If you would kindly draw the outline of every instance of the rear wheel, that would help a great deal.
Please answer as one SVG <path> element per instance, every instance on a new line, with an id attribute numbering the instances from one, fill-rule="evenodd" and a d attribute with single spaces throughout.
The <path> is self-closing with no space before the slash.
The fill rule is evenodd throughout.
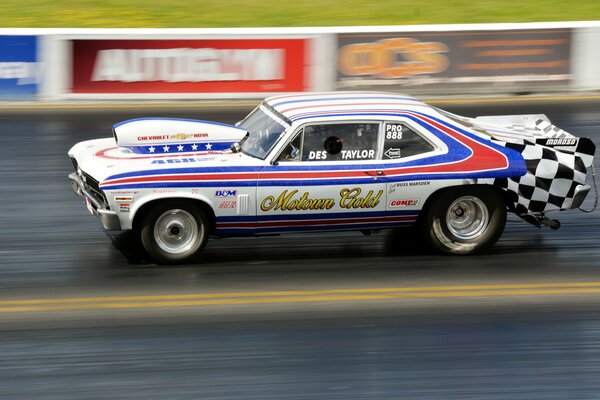
<path id="1" fill-rule="evenodd" d="M 180 200 L 173 200 L 160 203 L 150 210 L 143 220 L 141 232 L 141 242 L 148 253 L 156 262 L 166 264 L 176 264 L 190 262 L 205 247 L 208 237 L 208 221 L 202 210 L 191 202 Z"/>
<path id="2" fill-rule="evenodd" d="M 423 235 L 427 242 L 436 250 L 449 254 L 471 254 L 485 249 L 493 245 L 500 237 L 504 229 L 506 221 L 506 206 L 500 194 L 491 188 L 478 186 L 474 187 L 451 188 L 436 194 L 430 203 L 420 227 Z"/>

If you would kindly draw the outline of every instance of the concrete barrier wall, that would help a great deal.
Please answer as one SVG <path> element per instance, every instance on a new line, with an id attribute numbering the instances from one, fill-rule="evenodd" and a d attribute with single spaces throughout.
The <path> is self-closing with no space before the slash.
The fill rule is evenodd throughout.
<path id="1" fill-rule="evenodd" d="M 351 90 L 388 90 L 420 95 L 487 94 L 508 94 L 538 92 L 600 91 L 600 70 L 599 66 L 600 20 L 591 22 L 354 27 L 214 29 L 0 29 L 0 99 L 191 99 L 261 98 L 273 94 L 310 91 Z"/>
<path id="2" fill-rule="evenodd" d="M 585 27 L 577 28 L 573 40 L 572 48 L 571 67 L 573 76 L 571 89 L 576 90 L 600 90 L 600 27 L 596 26 Z"/>

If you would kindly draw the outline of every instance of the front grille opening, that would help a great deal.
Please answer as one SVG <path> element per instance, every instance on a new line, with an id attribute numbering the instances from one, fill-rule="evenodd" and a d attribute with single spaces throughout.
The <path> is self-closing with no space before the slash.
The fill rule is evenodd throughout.
<path id="1" fill-rule="evenodd" d="M 99 187 L 99 182 L 92 177 L 88 174 L 82 171 L 83 179 L 85 177 L 84 182 L 89 191 L 93 193 L 98 199 L 101 199 L 107 209 L 109 209 L 108 201 L 103 191 Z"/>

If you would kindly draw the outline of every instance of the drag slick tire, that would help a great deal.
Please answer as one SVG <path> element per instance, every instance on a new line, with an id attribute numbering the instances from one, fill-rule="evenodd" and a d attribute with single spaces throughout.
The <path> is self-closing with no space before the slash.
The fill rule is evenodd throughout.
<path id="1" fill-rule="evenodd" d="M 501 195 L 493 187 L 478 186 L 447 189 L 435 194 L 427 208 L 424 218 L 420 223 L 421 232 L 427 243 L 437 251 L 448 254 L 472 254 L 488 248 L 498 240 L 504 229 L 506 221 L 506 205 Z"/>
<path id="2" fill-rule="evenodd" d="M 192 202 L 183 200 L 169 200 L 157 204 L 144 217 L 140 234 L 142 243 L 146 251 L 159 264 L 176 264 L 187 263 L 194 260 L 206 244 L 208 237 L 208 221 L 203 211 Z"/>

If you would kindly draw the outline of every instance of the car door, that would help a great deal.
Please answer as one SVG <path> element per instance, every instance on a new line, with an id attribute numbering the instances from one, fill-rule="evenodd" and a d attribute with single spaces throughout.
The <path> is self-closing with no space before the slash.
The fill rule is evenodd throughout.
<path id="1" fill-rule="evenodd" d="M 385 223 L 386 201 L 386 183 L 378 153 L 381 125 L 379 121 L 355 121 L 347 122 L 308 123 L 296 129 L 274 156 L 270 167 L 266 167 L 261 173 L 257 189 L 257 226 L 259 232 L 343 229 L 371 229 Z"/>
<path id="2" fill-rule="evenodd" d="M 439 146 L 415 127 L 410 125 L 408 121 L 383 121 L 383 139 L 382 160 L 384 164 L 384 171 L 388 171 L 388 179 L 386 184 L 387 202 L 386 207 L 388 220 L 396 222 L 400 225 L 414 223 L 428 196 L 435 190 L 440 187 L 440 181 L 417 179 L 412 180 L 410 176 L 404 175 L 396 175 L 392 171 L 405 166 L 421 164 L 425 159 L 438 153 L 436 150 Z"/>

